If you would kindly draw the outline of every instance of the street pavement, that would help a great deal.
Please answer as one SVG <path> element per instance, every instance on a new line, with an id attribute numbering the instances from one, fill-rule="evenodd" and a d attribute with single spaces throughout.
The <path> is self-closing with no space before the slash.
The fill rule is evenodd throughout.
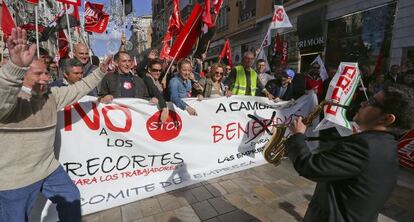
<path id="1" fill-rule="evenodd" d="M 301 221 L 305 213 L 316 183 L 299 176 L 288 160 L 283 160 L 279 167 L 268 164 L 202 182 L 183 188 L 118 207 L 88 215 L 83 217 L 84 222 L 173 222 L 186 221 L 190 222 L 197 221 L 216 222 L 273 221 L 278 222 Z M 398 184 L 390 198 L 382 210 L 378 222 L 396 221 L 401 222 L 414 222 L 414 171 L 401 168 Z"/>

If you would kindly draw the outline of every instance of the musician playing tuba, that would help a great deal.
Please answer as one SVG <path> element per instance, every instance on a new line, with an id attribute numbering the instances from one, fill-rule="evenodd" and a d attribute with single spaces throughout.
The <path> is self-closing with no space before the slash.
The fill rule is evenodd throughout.
<path id="1" fill-rule="evenodd" d="M 401 135 L 404 131 L 414 128 L 414 116 L 412 112 L 414 108 L 414 94 L 413 89 L 402 85 L 393 85 L 386 88 L 372 97 L 368 101 L 361 103 L 361 107 L 353 119 L 361 127 L 362 132 L 345 137 L 340 138 L 332 148 L 318 153 L 311 153 L 306 145 L 304 133 L 306 129 L 301 118 L 295 119 L 289 127 L 293 135 L 287 139 L 285 146 L 287 154 L 297 172 L 302 176 L 316 182 L 317 186 L 303 221 L 316 221 L 320 222 L 327 221 L 337 222 L 346 221 L 377 221 L 378 214 L 389 197 L 397 181 L 398 169 L 397 143 L 396 135 Z"/>

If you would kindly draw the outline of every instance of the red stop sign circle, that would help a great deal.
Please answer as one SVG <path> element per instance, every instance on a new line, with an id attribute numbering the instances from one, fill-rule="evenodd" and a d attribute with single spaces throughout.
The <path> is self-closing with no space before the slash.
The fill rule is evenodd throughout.
<path id="1" fill-rule="evenodd" d="M 175 112 L 171 110 L 169 110 L 169 115 L 166 122 L 165 123 L 161 123 L 160 119 L 161 111 L 158 111 L 149 118 L 146 123 L 146 127 L 149 134 L 153 139 L 162 142 L 168 141 L 173 139 L 177 137 L 179 134 L 182 128 L 182 122 L 180 116 Z"/>

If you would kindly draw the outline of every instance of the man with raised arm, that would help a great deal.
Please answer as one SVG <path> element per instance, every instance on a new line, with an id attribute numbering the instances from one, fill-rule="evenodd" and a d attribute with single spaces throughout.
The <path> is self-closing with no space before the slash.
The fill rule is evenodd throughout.
<path id="1" fill-rule="evenodd" d="M 39 192 L 56 204 L 60 221 L 81 221 L 80 194 L 78 189 L 56 159 L 54 153 L 54 145 L 57 117 L 57 112 L 66 106 L 75 102 L 93 89 L 98 84 L 105 74 L 108 66 L 109 58 L 101 65 L 100 69 L 96 69 L 93 73 L 72 85 L 60 88 L 48 88 L 48 81 L 43 77 L 47 71 L 46 67 L 40 59 L 34 59 L 36 46 L 27 44 L 26 31 L 18 28 L 12 30 L 12 34 L 7 40 L 10 57 L 10 61 L 0 69 L 0 139 L 3 143 L 0 147 L 0 221 L 15 222 L 28 221 L 28 216 Z M 33 82 L 31 91 L 21 91 L 22 80 L 26 73 L 30 73 Z"/>

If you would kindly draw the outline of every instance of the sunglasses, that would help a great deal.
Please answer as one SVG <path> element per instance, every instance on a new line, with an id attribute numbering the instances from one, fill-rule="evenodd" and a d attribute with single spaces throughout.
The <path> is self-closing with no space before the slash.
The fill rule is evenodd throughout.
<path id="1" fill-rule="evenodd" d="M 223 75 L 223 72 L 215 72 L 216 75 Z"/>
<path id="2" fill-rule="evenodd" d="M 377 101 L 374 97 L 370 97 L 368 100 L 367 102 L 366 100 L 367 105 L 374 107 L 381 108 L 379 109 L 384 109 L 384 105 Z"/>
<path id="3" fill-rule="evenodd" d="M 161 72 L 163 70 L 159 69 L 151 69 L 152 72 Z"/>

